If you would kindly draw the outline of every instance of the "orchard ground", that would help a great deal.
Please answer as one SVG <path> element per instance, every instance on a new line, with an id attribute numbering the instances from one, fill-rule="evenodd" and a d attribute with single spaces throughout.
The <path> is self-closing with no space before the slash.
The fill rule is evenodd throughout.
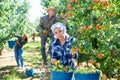
<path id="1" fill-rule="evenodd" d="M 34 42 L 30 40 L 30 42 L 29 42 L 25 45 L 23 49 L 24 51 L 24 59 L 25 63 L 23 64 L 25 64 L 25 68 L 32 69 L 30 68 L 34 68 L 34 70 L 35 74 L 33 78 L 31 77 L 28 78 L 25 74 L 25 70 L 19 69 L 17 69 L 16 64 L 15 58 L 14 55 L 14 49 L 12 49 L 8 48 L 8 47 L 7 43 L 6 45 L 3 51 L 2 50 L 2 55 L 0 57 L 0 79 L 3 80 L 9 80 L 13 79 L 11 80 L 17 80 L 15 79 L 22 80 L 20 79 L 25 80 L 31 80 L 29 79 L 36 80 L 40 80 L 38 74 L 37 74 L 39 70 L 40 66 L 42 66 L 42 58 L 40 52 L 40 41 L 38 37 L 37 40 Z"/>
<path id="2" fill-rule="evenodd" d="M 24 56 L 25 64 L 25 68 L 32 69 L 30 68 L 34 68 L 35 73 L 34 77 L 27 77 L 25 73 L 25 70 L 17 69 L 14 55 L 14 50 L 9 48 L 8 47 L 6 43 L 6 45 L 3 51 L 2 50 L 2 55 L 0 57 L 0 80 L 40 80 L 39 75 L 38 77 L 38 73 L 40 69 L 39 69 L 42 64 L 42 58 L 40 52 L 40 41 L 38 37 L 37 40 L 34 42 L 30 40 L 30 42 L 27 42 L 29 43 L 25 45 L 23 49 L 24 49 Z M 118 80 L 116 79 L 109 79 L 112 80 Z M 104 80 L 106 80 L 106 78 L 104 78 Z M 47 59 L 50 60 L 50 58 Z M 103 77 L 102 79 L 100 80 L 103 80 Z M 49 80 L 51 79 L 46 79 Z"/>

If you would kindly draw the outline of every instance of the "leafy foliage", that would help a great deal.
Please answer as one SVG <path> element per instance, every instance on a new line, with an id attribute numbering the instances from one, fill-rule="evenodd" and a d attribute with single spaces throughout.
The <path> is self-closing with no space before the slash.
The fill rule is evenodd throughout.
<path id="1" fill-rule="evenodd" d="M 24 2 L 17 0 L 4 0 L 0 1 L 0 8 L 1 6 L 0 11 L 0 34 L 1 32 L 0 37 L 0 50 L 2 50 L 4 46 L 5 43 L 15 35 L 21 35 L 25 33 L 27 33 L 29 25 L 29 23 L 28 25 L 29 21 L 27 17 L 27 15 L 29 7 L 29 3 L 26 1 L 22 1 Z"/>
<path id="2" fill-rule="evenodd" d="M 116 76 L 116 75 L 119 76 L 120 70 L 120 62 L 119 55 L 120 57 L 119 42 L 119 33 L 118 28 L 120 25 L 120 3 L 118 0 L 60 0 L 60 2 L 58 6 L 56 6 L 58 11 L 57 13 L 60 14 L 67 14 L 68 16 L 67 26 L 68 32 L 71 36 L 74 36 L 77 40 L 78 45 L 79 45 L 78 49 L 80 54 L 79 53 L 80 58 L 77 60 L 80 62 L 87 61 L 85 62 L 90 62 L 92 61 L 94 65 L 110 78 Z"/>
<path id="3" fill-rule="evenodd" d="M 115 65 L 115 60 L 118 60 L 118 64 L 120 60 L 117 56 L 116 58 L 112 55 L 116 55 L 119 56 L 119 48 L 114 44 L 115 42 L 118 43 L 118 41 L 110 41 L 110 37 L 113 36 L 117 36 L 119 23 L 120 21 L 118 17 L 120 16 L 119 12 L 120 12 L 119 6 L 120 4 L 118 1 L 114 0 L 77 0 L 70 0 L 69 2 L 68 0 L 67 6 L 66 6 L 68 10 L 66 13 L 66 15 L 69 11 L 68 17 L 69 15 L 70 30 L 68 31 L 73 33 L 69 33 L 75 37 L 76 37 L 78 43 L 80 47 L 77 48 L 81 49 L 79 51 L 80 55 L 82 58 L 83 59 L 79 61 L 85 61 L 90 62 L 88 61 L 93 60 L 94 62 L 93 64 L 99 69 L 103 71 L 109 78 L 112 77 L 117 74 L 118 71 L 120 67 L 116 66 Z M 85 57 L 86 55 L 88 57 Z M 83 55 L 84 57 L 82 57 Z M 118 65 L 120 65 L 119 63 Z M 109 71 L 108 69 L 109 67 Z M 113 64 L 110 64 L 111 63 Z"/>

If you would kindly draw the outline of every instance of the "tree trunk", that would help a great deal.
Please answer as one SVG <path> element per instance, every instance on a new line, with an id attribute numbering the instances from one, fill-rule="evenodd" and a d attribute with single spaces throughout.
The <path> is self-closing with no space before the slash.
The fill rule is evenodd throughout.
<path id="1" fill-rule="evenodd" d="M 0 44 L 0 55 L 2 55 L 2 51 L 4 47 L 3 44 Z"/>
<path id="2" fill-rule="evenodd" d="M 0 55 L 2 55 L 3 46 L 2 48 L 1 46 L 0 51 Z"/>

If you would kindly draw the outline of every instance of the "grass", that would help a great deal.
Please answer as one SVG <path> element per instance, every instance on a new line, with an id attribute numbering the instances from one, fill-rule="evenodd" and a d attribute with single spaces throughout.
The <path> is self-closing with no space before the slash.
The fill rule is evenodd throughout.
<path id="1" fill-rule="evenodd" d="M 27 43 L 24 47 L 25 50 L 30 50 L 30 51 L 34 50 L 38 50 L 36 51 L 40 50 L 41 46 L 40 48 L 40 42 L 38 41 L 34 42 L 31 42 Z"/>
<path id="2" fill-rule="evenodd" d="M 7 66 L 0 69 L 0 70 L 2 74 L 0 75 L 0 79 L 3 80 L 19 80 L 17 79 L 21 80 L 19 79 L 24 78 L 26 77 L 25 73 L 17 71 L 14 67 L 16 66 Z"/>
<path id="3" fill-rule="evenodd" d="M 24 46 L 24 50 L 26 51 L 24 54 L 24 58 L 25 62 L 31 63 L 31 65 L 35 66 L 35 67 L 39 65 L 37 63 L 42 61 L 42 56 L 40 54 L 40 50 L 41 46 L 40 48 L 40 42 L 38 41 L 36 42 L 30 42 Z"/>
<path id="4" fill-rule="evenodd" d="M 7 80 L 11 80 L 12 79 L 13 80 L 20 79 L 20 74 L 19 74 L 15 71 L 13 71 L 12 74 L 11 74 L 5 79 Z"/>

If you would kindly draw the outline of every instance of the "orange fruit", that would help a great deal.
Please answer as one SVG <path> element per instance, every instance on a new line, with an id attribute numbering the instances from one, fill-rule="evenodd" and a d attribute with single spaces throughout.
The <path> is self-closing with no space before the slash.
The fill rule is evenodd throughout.
<path id="1" fill-rule="evenodd" d="M 89 31 L 91 29 L 88 27 L 87 26 L 86 31 Z"/>
<path id="2" fill-rule="evenodd" d="M 103 17 L 101 16 L 100 15 L 99 20 L 103 20 Z"/>
<path id="3" fill-rule="evenodd" d="M 104 0 L 102 5 L 104 6 L 108 6 L 108 0 Z"/>
<path id="4" fill-rule="evenodd" d="M 91 27 L 93 26 L 88 26 L 87 29 L 88 27 L 88 31 L 93 28 Z"/>
<path id="5" fill-rule="evenodd" d="M 100 29 L 104 27 L 99 24 L 96 24 L 96 30 L 100 30 Z"/>
<path id="6" fill-rule="evenodd" d="M 79 3 L 81 1 L 79 0 L 75 0 L 75 3 Z"/>
<path id="7" fill-rule="evenodd" d="M 88 31 L 93 27 L 91 26 L 86 27 L 88 26 L 86 26 L 81 27 L 84 29 L 82 30 Z"/>
<path id="8" fill-rule="evenodd" d="M 73 8 L 71 4 L 68 4 L 67 7 L 69 10 L 73 10 Z"/>
<path id="9" fill-rule="evenodd" d="M 100 53 L 96 55 L 98 56 L 97 57 L 100 59 L 102 59 L 104 55 Z"/>
<path id="10" fill-rule="evenodd" d="M 107 13 L 107 17 L 111 17 L 113 15 L 109 13 L 108 15 Z"/>
<path id="11" fill-rule="evenodd" d="M 94 60 L 88 60 L 88 63 L 94 64 Z"/>
<path id="12" fill-rule="evenodd" d="M 99 26 L 99 29 L 103 28 L 103 26 Z"/>
<path id="13" fill-rule="evenodd" d="M 85 30 L 88 28 L 85 26 L 82 27 L 84 31 Z"/>
<path id="14" fill-rule="evenodd" d="M 71 17 L 75 14 L 72 12 L 67 12 L 67 14 L 70 18 Z"/>
<path id="15" fill-rule="evenodd" d="M 100 0 L 93 0 L 93 4 L 97 4 L 101 2 Z"/>
<path id="16" fill-rule="evenodd" d="M 101 24 L 96 24 L 96 27 L 99 27 L 100 25 Z"/>
<path id="17" fill-rule="evenodd" d="M 74 2 L 74 0 L 70 0 L 70 2 Z"/>
<path id="18" fill-rule="evenodd" d="M 100 24 L 96 24 L 96 30 L 100 30 Z"/>

